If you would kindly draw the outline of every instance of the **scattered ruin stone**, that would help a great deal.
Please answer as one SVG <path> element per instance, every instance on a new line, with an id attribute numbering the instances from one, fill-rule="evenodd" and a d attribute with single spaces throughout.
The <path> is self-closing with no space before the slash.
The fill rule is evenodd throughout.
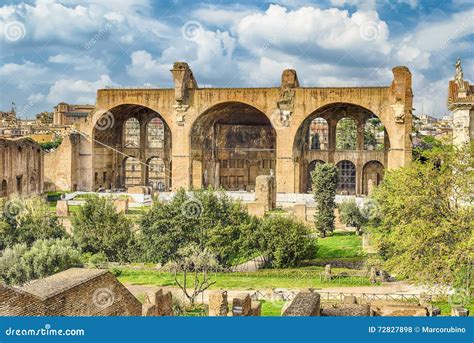
<path id="1" fill-rule="evenodd" d="M 374 266 L 370 268 L 370 274 L 369 279 L 371 283 L 376 283 L 377 281 L 377 271 L 376 266 L 375 268 Z"/>
<path id="2" fill-rule="evenodd" d="M 250 316 L 251 314 L 251 300 L 250 295 L 246 293 L 242 293 L 233 298 L 232 313 L 233 316 Z"/>
<path id="3" fill-rule="evenodd" d="M 69 212 L 68 203 L 66 200 L 59 200 L 58 202 L 57 200 L 56 211 L 56 215 L 59 217 L 67 217 L 69 216 Z"/>
<path id="4" fill-rule="evenodd" d="M 323 276 L 325 280 L 331 280 L 331 266 L 330 264 L 326 264 Z"/>
<path id="5" fill-rule="evenodd" d="M 252 301 L 251 304 L 251 316 L 261 316 L 261 303 L 258 301 Z"/>
<path id="6" fill-rule="evenodd" d="M 395 302 L 375 301 L 370 303 L 371 315 L 376 316 L 428 316 L 428 311 L 426 307 L 415 304 L 399 303 Z"/>
<path id="7" fill-rule="evenodd" d="M 429 316 L 438 316 L 442 313 L 441 312 L 440 308 L 437 307 L 430 304 L 428 304 L 427 306 L 426 304 L 427 311 L 428 309 Z"/>
<path id="8" fill-rule="evenodd" d="M 295 297 L 282 311 L 282 316 L 320 316 L 320 295 L 317 293 L 309 291 L 305 291 L 303 292 L 299 292 Z"/>
<path id="9" fill-rule="evenodd" d="M 389 282 L 390 280 L 390 276 L 388 272 L 384 270 L 382 270 L 379 272 L 380 276 L 380 281 L 383 282 Z"/>
<path id="10" fill-rule="evenodd" d="M 343 300 L 343 304 L 357 304 L 357 298 L 354 296 L 344 296 Z"/>
<path id="11" fill-rule="evenodd" d="M 370 316 L 370 306 L 367 304 L 339 304 L 335 305 L 331 305 L 325 306 L 321 309 L 321 316 Z"/>
<path id="12" fill-rule="evenodd" d="M 469 311 L 467 308 L 459 307 L 452 307 L 451 312 L 451 316 L 464 317 L 468 317 L 469 315 Z"/>
<path id="13" fill-rule="evenodd" d="M 115 199 L 114 202 L 114 206 L 117 213 L 124 213 L 124 214 L 128 213 L 129 201 L 128 199 Z"/>
<path id="14" fill-rule="evenodd" d="M 226 291 L 214 291 L 209 294 L 209 316 L 227 316 L 228 310 L 228 296 Z"/>
<path id="15" fill-rule="evenodd" d="M 145 302 L 142 307 L 142 311 L 143 315 L 150 316 L 173 316 L 172 303 L 172 296 L 171 292 L 165 292 L 161 289 L 151 292 L 147 293 L 145 298 Z"/>

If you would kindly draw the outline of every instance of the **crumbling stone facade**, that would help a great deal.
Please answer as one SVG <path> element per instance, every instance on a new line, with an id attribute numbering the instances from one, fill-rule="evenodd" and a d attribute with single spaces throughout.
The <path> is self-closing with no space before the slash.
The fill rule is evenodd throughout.
<path id="1" fill-rule="evenodd" d="M 7 287 L 0 284 L 0 316 L 140 316 L 142 312 L 142 305 L 111 273 L 105 270 L 72 268 L 46 278 L 37 280 L 20 287 Z"/>
<path id="2" fill-rule="evenodd" d="M 7 197 L 14 193 L 23 196 L 27 196 L 39 194 L 43 192 L 43 153 L 40 146 L 35 142 L 29 139 L 15 139 L 13 140 L 0 138 L 0 197 Z"/>
<path id="3" fill-rule="evenodd" d="M 256 176 L 274 174 L 278 193 L 300 193 L 308 191 L 308 176 L 315 163 L 335 163 L 344 173 L 344 178 L 350 180 L 350 185 L 340 190 L 346 194 L 365 194 L 382 180 L 383 170 L 403 166 L 411 160 L 412 95 L 410 71 L 405 67 L 394 67 L 392 85 L 382 87 L 357 87 L 341 88 L 301 87 L 295 70 L 283 71 L 281 86 L 270 88 L 199 88 L 194 74 L 186 63 L 178 62 L 172 70 L 175 89 L 98 89 L 96 106 L 85 122 L 76 123 L 75 129 L 81 134 L 77 167 L 81 172 L 76 183 L 79 190 L 94 190 L 101 186 L 108 188 L 120 188 L 125 186 L 132 172 L 135 184 L 148 185 L 153 182 L 151 160 L 158 159 L 163 169 L 161 187 L 165 190 L 198 188 L 211 185 L 231 190 L 254 191 Z M 385 139 L 382 150 L 365 150 L 363 129 L 367 119 L 378 117 L 385 128 Z M 346 150 L 337 146 L 336 127 L 343 118 L 351 118 L 357 125 L 354 149 Z M 328 129 L 323 144 L 313 144 L 309 140 L 309 131 L 314 119 L 326 120 Z M 157 121 L 161 121 L 162 133 L 158 136 L 149 126 Z M 126 139 L 131 127 L 126 123 L 133 119 L 134 140 Z M 129 168 L 130 159 L 136 160 L 135 167 Z M 158 140 L 161 144 L 149 144 Z"/>

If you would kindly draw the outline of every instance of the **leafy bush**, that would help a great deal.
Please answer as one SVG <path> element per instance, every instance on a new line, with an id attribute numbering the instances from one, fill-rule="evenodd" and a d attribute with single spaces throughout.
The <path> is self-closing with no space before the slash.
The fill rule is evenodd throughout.
<path id="1" fill-rule="evenodd" d="M 108 261 L 106 255 L 102 252 L 95 254 L 90 253 L 92 252 L 89 252 L 82 254 L 81 259 L 82 263 L 88 268 L 107 268 Z"/>
<path id="2" fill-rule="evenodd" d="M 110 199 L 103 197 L 94 196 L 86 200 L 83 206 L 79 208 L 73 219 L 73 227 L 74 239 L 83 252 L 99 253 L 103 252 L 109 261 L 127 261 L 129 258 L 129 244 L 132 239 L 132 222 L 122 213 L 116 213 L 115 207 Z"/>
<path id="3" fill-rule="evenodd" d="M 289 218 L 278 216 L 271 216 L 265 218 L 260 226 L 255 236 L 255 241 L 257 242 L 259 251 L 264 260 L 267 267 L 278 268 L 285 268 L 298 266 L 302 260 L 313 258 L 316 252 L 316 240 L 311 235 L 311 231 L 306 225 L 299 221 Z"/>
<path id="4" fill-rule="evenodd" d="M 334 231 L 335 225 L 335 216 L 334 211 L 336 207 L 335 199 L 338 179 L 338 174 L 337 167 L 332 164 L 317 164 L 314 170 L 311 174 L 312 180 L 312 186 L 314 197 L 316 204 L 316 210 L 314 218 L 315 220 L 315 227 L 321 234 L 324 238 L 329 230 L 329 232 Z"/>
<path id="5" fill-rule="evenodd" d="M 343 223 L 347 226 L 351 226 L 356 228 L 358 234 L 361 234 L 361 229 L 367 222 L 366 218 L 363 215 L 357 205 L 356 201 L 352 199 L 353 200 L 347 200 L 339 204 L 338 206 L 340 213 L 340 218 Z"/>
<path id="6" fill-rule="evenodd" d="M 52 141 L 39 144 L 44 151 L 48 152 L 52 150 L 54 150 L 58 148 L 62 142 L 62 137 L 60 137 Z"/>
<path id="7" fill-rule="evenodd" d="M 245 209 L 238 203 L 230 199 L 223 193 L 217 193 L 211 189 L 194 191 L 189 197 L 184 190 L 180 189 L 169 203 L 157 202 L 150 211 L 144 214 L 140 225 L 141 231 L 140 237 L 144 251 L 144 261 L 164 264 L 173 259 L 179 249 L 191 243 L 195 243 L 207 248 L 214 254 L 221 265 L 228 266 L 242 254 L 241 244 L 243 237 L 243 231 L 257 228 L 258 220 L 249 215 Z"/>
<path id="8" fill-rule="evenodd" d="M 46 240 L 38 240 L 30 248 L 24 243 L 15 245 L 4 250 L 0 259 L 0 281 L 7 284 L 20 284 L 33 279 L 42 278 L 70 268 L 82 266 L 80 251 L 76 249 L 70 239 L 50 239 Z"/>
<path id="9" fill-rule="evenodd" d="M 7 216 L 0 221 L 0 249 L 20 243 L 24 243 L 28 246 L 32 245 L 34 241 L 39 239 L 62 238 L 67 236 L 66 232 L 59 222 L 57 216 L 51 212 L 45 200 L 38 197 L 25 199 L 17 198 L 13 198 L 3 204 L 4 212 Z"/>

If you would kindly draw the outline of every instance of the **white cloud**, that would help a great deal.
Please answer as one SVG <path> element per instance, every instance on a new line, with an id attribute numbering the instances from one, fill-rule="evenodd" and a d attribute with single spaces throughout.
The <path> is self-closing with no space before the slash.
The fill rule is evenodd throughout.
<path id="1" fill-rule="evenodd" d="M 96 73 L 94 74 L 108 73 L 108 69 L 101 60 L 87 56 L 83 55 L 63 54 L 63 53 L 48 57 L 48 62 L 58 64 L 65 65 L 66 68 L 70 67 L 76 71 L 90 71 Z"/>
<path id="2" fill-rule="evenodd" d="M 265 13 L 256 13 L 243 18 L 239 24 L 238 31 L 240 44 L 256 55 L 265 55 L 272 54 L 276 50 L 281 50 L 311 53 L 319 52 L 323 50 L 333 50 L 346 51 L 355 57 L 380 58 L 389 54 L 391 49 L 388 39 L 388 25 L 379 18 L 377 12 L 373 11 L 364 12 L 359 10 L 351 15 L 346 11 L 333 8 L 325 10 L 312 7 L 304 7 L 294 11 L 289 11 L 283 7 L 272 4 Z"/>
<path id="3" fill-rule="evenodd" d="M 110 79 L 109 75 L 101 75 L 99 79 L 95 81 L 91 81 L 71 79 L 65 79 L 57 80 L 50 89 L 49 93 L 46 98 L 49 103 L 54 104 L 58 103 L 62 101 L 72 103 L 86 103 L 91 104 L 95 103 L 96 95 L 97 90 L 109 86 L 117 85 Z"/>
<path id="4" fill-rule="evenodd" d="M 27 99 L 28 102 L 36 103 L 41 102 L 45 100 L 45 95 L 41 93 L 34 93 L 36 94 L 31 94 Z"/>

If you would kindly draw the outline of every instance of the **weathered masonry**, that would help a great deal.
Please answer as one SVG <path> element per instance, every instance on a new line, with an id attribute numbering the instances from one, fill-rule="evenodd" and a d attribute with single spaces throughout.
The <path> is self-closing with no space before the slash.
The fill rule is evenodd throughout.
<path id="1" fill-rule="evenodd" d="M 339 194 L 364 194 L 381 181 L 385 169 L 403 166 L 411 160 L 412 92 L 410 71 L 405 67 L 394 67 L 392 84 L 385 87 L 301 87 L 295 70 L 283 71 L 280 87 L 270 88 L 200 88 L 187 63 L 177 62 L 171 71 L 175 89 L 98 89 L 96 106 L 85 123 L 79 123 L 75 128 L 81 135 L 80 142 L 73 144 L 77 161 L 72 174 L 80 170 L 80 175 L 69 175 L 68 179 L 76 181 L 68 189 L 93 190 L 100 188 L 120 188 L 138 185 L 151 185 L 160 190 L 175 190 L 180 187 L 197 188 L 213 185 L 227 189 L 254 191 L 256 176 L 274 173 L 278 193 L 304 193 L 310 190 L 309 174 L 317 163 L 335 163 L 340 171 Z"/>
<path id="2" fill-rule="evenodd" d="M 14 193 L 26 196 L 43 193 L 43 153 L 40 146 L 35 142 L 30 139 L 6 139 L 0 138 L 0 197 L 6 197 Z"/>

